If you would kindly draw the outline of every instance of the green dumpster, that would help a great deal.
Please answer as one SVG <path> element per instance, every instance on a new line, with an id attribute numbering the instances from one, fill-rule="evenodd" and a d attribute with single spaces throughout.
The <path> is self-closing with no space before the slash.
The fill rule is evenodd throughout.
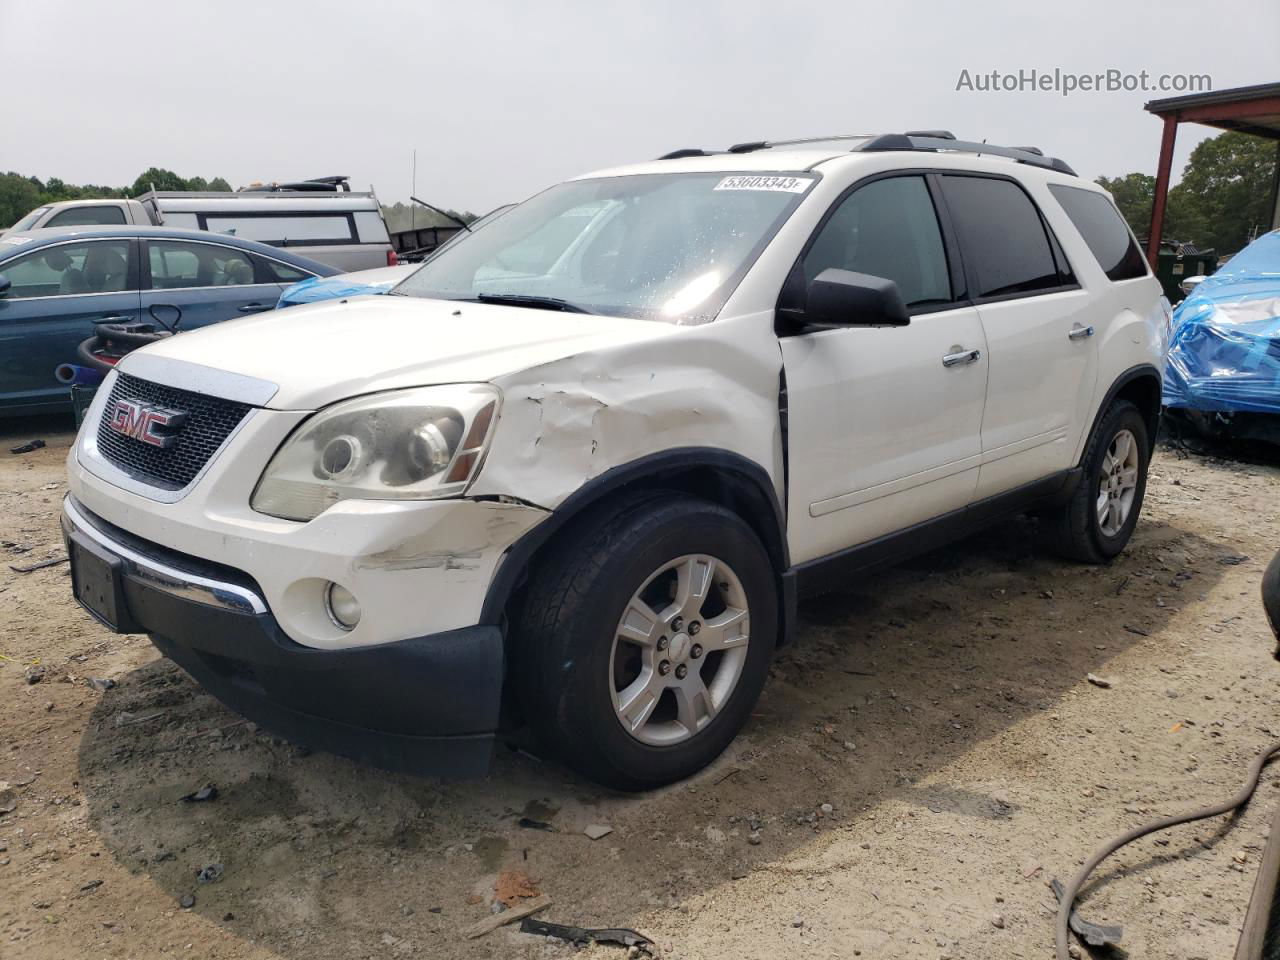
<path id="1" fill-rule="evenodd" d="M 1217 255 L 1214 249 L 1184 253 L 1177 252 L 1179 245 L 1171 245 L 1166 243 L 1161 245 L 1157 260 L 1156 275 L 1161 284 L 1165 296 L 1175 305 L 1187 296 L 1178 285 L 1186 278 L 1199 275 L 1206 276 L 1213 274 L 1217 264 Z"/>

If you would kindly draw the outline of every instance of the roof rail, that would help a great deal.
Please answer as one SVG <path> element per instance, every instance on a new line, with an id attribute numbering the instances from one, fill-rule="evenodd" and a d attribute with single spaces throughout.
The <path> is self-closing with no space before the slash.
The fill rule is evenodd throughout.
<path id="1" fill-rule="evenodd" d="M 730 147 L 728 152 L 732 154 L 753 152 L 758 150 L 786 146 L 791 146 L 834 141 L 857 140 L 869 139 L 875 135 L 868 134 L 857 134 L 855 135 L 839 135 L 767 141 L 752 141 L 736 144 Z"/>
<path id="2" fill-rule="evenodd" d="M 1004 157 L 1018 162 L 1074 176 L 1078 176 L 1071 167 L 1060 159 L 1046 156 L 1037 148 L 1004 147 L 991 144 L 957 140 L 953 138 L 922 136 L 912 133 L 900 134 L 883 134 L 853 148 L 855 152 L 908 151 L 934 152 L 941 151 L 951 151 Z"/>
<path id="3" fill-rule="evenodd" d="M 751 141 L 735 144 L 728 149 L 728 154 L 743 154 L 771 148 L 837 141 L 857 140 L 862 142 L 852 148 L 853 152 L 911 151 L 929 152 L 949 151 L 998 156 L 1077 177 L 1077 173 L 1061 159 L 1045 156 L 1040 148 L 1032 146 L 1005 147 L 992 144 L 958 140 L 952 132 L 945 130 L 917 130 L 903 133 L 844 135 L 768 141 Z M 721 151 L 707 151 L 696 148 L 687 148 L 673 151 L 659 158 L 661 160 L 713 155 Z"/>
<path id="4" fill-rule="evenodd" d="M 700 148 L 683 148 L 674 150 L 657 158 L 659 160 L 664 160 L 677 159 L 689 157 L 708 156 L 714 155 L 715 151 L 707 151 Z"/>

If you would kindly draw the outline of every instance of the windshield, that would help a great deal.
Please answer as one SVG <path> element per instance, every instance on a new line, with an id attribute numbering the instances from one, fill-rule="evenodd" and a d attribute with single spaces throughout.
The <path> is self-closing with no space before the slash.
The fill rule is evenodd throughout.
<path id="1" fill-rule="evenodd" d="M 51 208 L 45 205 L 34 210 L 16 223 L 10 229 L 14 231 L 24 231 L 30 229 L 42 215 Z"/>
<path id="2" fill-rule="evenodd" d="M 1216 274 L 1224 276 L 1280 276 L 1280 230 L 1275 230 L 1259 237 L 1229 260 Z"/>
<path id="3" fill-rule="evenodd" d="M 748 268 L 817 178 L 813 175 L 683 173 L 585 179 L 560 184 L 511 209 L 476 234 L 441 251 L 391 292 L 396 294 L 438 299 L 496 302 L 689 324 L 711 321 Z"/>

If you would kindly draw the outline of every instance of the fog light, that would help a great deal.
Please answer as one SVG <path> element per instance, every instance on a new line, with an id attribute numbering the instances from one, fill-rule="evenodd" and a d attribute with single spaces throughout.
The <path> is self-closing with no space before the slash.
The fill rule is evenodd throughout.
<path id="1" fill-rule="evenodd" d="M 344 630 L 351 630 L 358 624 L 361 616 L 360 606 L 352 593 L 344 587 L 339 584 L 331 582 L 325 590 L 325 605 L 327 614 L 333 623 Z"/>

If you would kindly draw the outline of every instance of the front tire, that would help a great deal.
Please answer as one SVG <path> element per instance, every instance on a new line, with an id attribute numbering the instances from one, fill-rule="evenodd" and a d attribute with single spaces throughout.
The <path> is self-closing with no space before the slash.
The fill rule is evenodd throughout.
<path id="1" fill-rule="evenodd" d="M 768 556 L 758 537 L 735 513 L 714 504 L 677 493 L 646 494 L 587 520 L 556 546 L 535 572 L 518 618 L 513 659 L 518 696 L 542 744 L 564 763 L 595 781 L 623 790 L 649 789 L 689 776 L 717 757 L 743 726 L 762 689 L 775 644 L 778 617 L 776 579 Z"/>
<path id="2" fill-rule="evenodd" d="M 1144 497 L 1151 449 L 1146 422 L 1138 408 L 1126 400 L 1117 400 L 1108 409 L 1091 435 L 1082 460 L 1082 477 L 1070 500 L 1055 511 L 1042 516 L 1042 531 L 1051 549 L 1067 558 L 1097 564 L 1109 562 L 1125 548 L 1136 525 Z"/>

